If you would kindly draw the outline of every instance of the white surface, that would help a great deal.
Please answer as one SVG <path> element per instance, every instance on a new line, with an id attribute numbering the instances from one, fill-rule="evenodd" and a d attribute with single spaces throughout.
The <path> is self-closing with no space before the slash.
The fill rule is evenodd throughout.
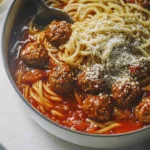
<path id="1" fill-rule="evenodd" d="M 0 2 L 0 17 L 1 17 L 6 14 L 4 13 L 6 12 L 8 8 L 10 3 L 12 0 L 2 0 L 2 2 Z"/>
<path id="2" fill-rule="evenodd" d="M 71 144 L 59 139 L 48 133 L 36 124 L 30 118 L 26 113 L 27 112 L 23 109 L 22 102 L 14 90 L 9 82 L 6 74 L 4 70 L 2 62 L 2 58 L 0 56 L 0 110 L 0 143 L 2 143 L 9 150 L 95 150 L 97 149 L 87 148 Z M 149 149 L 150 145 L 149 142 L 138 145 L 119 149 L 116 150 L 144 150 Z M 3 24 L 4 16 L 3 18 L 0 18 L 0 33 L 1 35 L 1 31 Z M 1 40 L 1 36 L 0 35 L 0 40 Z"/>

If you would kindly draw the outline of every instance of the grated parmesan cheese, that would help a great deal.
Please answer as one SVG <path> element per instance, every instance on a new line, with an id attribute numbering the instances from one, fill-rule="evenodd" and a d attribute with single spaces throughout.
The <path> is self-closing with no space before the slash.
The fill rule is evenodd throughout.
<path id="1" fill-rule="evenodd" d="M 101 73 L 104 69 L 104 67 L 102 65 L 98 64 L 94 64 L 91 68 L 87 68 L 86 73 L 86 80 L 90 80 L 93 81 L 98 80 L 101 74 Z"/>
<path id="2" fill-rule="evenodd" d="M 127 19 L 125 18 L 121 20 L 116 22 L 110 18 L 106 15 L 96 20 L 88 19 L 85 20 L 81 23 L 78 22 L 72 25 L 73 35 L 77 36 L 72 36 L 66 46 L 70 47 L 73 45 L 76 50 L 74 43 L 77 41 L 72 39 L 76 37 L 80 44 L 80 50 L 84 52 L 90 52 L 91 56 L 88 61 L 89 62 L 88 66 L 93 65 L 90 69 L 87 69 L 86 76 L 86 80 L 94 81 L 99 79 L 102 71 L 106 72 L 105 73 L 104 78 L 106 81 L 108 86 L 115 82 L 119 80 L 130 80 L 131 76 L 129 70 L 129 65 L 141 65 L 141 63 L 150 59 L 149 57 L 145 57 L 144 55 L 139 53 L 139 49 L 138 49 L 141 45 L 145 44 L 145 37 L 149 38 L 150 32 L 138 21 L 137 17 L 130 17 Z M 138 36 L 134 34 L 139 33 L 139 36 Z"/>

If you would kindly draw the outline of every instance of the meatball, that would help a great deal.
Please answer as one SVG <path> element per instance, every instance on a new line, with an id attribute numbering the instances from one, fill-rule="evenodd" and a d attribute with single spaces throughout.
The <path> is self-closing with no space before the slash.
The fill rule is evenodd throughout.
<path id="1" fill-rule="evenodd" d="M 112 113 L 112 108 L 111 101 L 110 97 L 106 94 L 99 94 L 99 96 L 88 95 L 86 99 L 84 100 L 83 105 L 83 110 L 87 115 L 90 118 L 97 121 L 105 121 L 110 120 Z"/>
<path id="2" fill-rule="evenodd" d="M 53 45 L 55 46 L 59 46 L 66 43 L 69 39 L 72 33 L 71 24 L 66 22 L 67 21 L 55 21 L 57 20 L 54 21 L 50 24 L 48 30 L 47 28 L 46 36 L 47 40 Z"/>
<path id="3" fill-rule="evenodd" d="M 132 112 L 133 111 L 131 111 L 128 109 L 120 107 L 120 108 L 115 106 L 114 109 L 113 115 L 116 120 L 120 120 L 129 118 Z"/>
<path id="4" fill-rule="evenodd" d="M 131 65 L 129 68 L 130 73 L 132 77 L 139 79 L 143 78 L 148 76 L 148 68 L 146 66 L 138 65 Z"/>
<path id="5" fill-rule="evenodd" d="M 112 96 L 117 105 L 127 106 L 129 104 L 140 94 L 140 91 L 138 83 L 133 81 L 123 80 L 125 81 L 119 81 L 112 85 Z"/>
<path id="6" fill-rule="evenodd" d="M 104 70 L 102 66 L 98 64 L 96 64 L 90 67 L 78 74 L 77 79 L 77 84 L 80 88 L 81 87 L 82 90 L 88 93 L 97 93 L 101 91 L 105 88 L 104 74 Z"/>
<path id="7" fill-rule="evenodd" d="M 127 3 L 136 3 L 140 5 L 145 8 L 150 9 L 150 4 L 149 0 L 123 0 Z"/>
<path id="8" fill-rule="evenodd" d="M 150 123 L 150 97 L 144 97 L 142 101 L 142 102 L 139 103 L 135 108 L 134 112 L 137 119 L 142 122 L 149 123 Z"/>
<path id="9" fill-rule="evenodd" d="M 47 64 L 49 57 L 48 58 L 48 53 L 44 48 L 43 46 L 34 42 L 35 43 L 28 43 L 21 51 L 21 52 L 20 56 L 23 61 L 27 66 L 35 68 L 44 68 Z"/>
<path id="10" fill-rule="evenodd" d="M 50 74 L 49 77 L 49 82 L 51 90 L 55 91 L 54 92 L 62 94 L 65 93 L 69 92 L 73 90 L 75 85 L 74 80 L 74 73 L 70 68 L 68 65 L 62 64 L 64 65 L 60 65 L 54 68 Z"/>

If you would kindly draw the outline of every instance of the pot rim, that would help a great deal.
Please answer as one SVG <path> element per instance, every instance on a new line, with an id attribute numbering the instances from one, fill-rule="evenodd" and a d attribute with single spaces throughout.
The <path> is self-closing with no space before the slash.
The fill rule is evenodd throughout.
<path id="1" fill-rule="evenodd" d="M 128 136 L 132 134 L 134 134 L 145 131 L 145 130 L 149 130 L 150 128 L 150 126 L 145 127 L 137 130 L 125 133 L 115 134 L 109 134 L 111 135 L 107 134 L 108 135 L 100 134 L 90 134 L 78 131 L 70 130 L 72 129 L 63 126 L 51 120 L 46 117 L 32 106 L 23 96 L 21 92 L 19 90 L 13 79 L 13 78 L 10 72 L 8 62 L 6 58 L 8 57 L 6 55 L 5 57 L 4 48 L 4 40 L 6 29 L 7 22 L 9 19 L 9 17 L 14 6 L 16 2 L 16 0 L 14 0 L 11 5 L 5 17 L 5 19 L 2 30 L 4 31 L 2 31 L 1 46 L 1 52 L 3 64 L 7 75 L 10 82 L 15 90 L 22 100 L 31 110 L 42 118 L 49 123 L 58 127 L 64 130 L 80 135 L 84 135 L 84 136 L 104 138 L 111 137 L 117 137 Z"/>

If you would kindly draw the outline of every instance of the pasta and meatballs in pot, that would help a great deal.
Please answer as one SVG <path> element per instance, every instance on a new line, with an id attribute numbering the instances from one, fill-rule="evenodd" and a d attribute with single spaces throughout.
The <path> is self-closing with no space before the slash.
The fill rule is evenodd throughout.
<path id="1" fill-rule="evenodd" d="M 54 20 L 41 31 L 34 27 L 31 20 L 26 28 L 25 37 L 21 42 L 24 43 L 18 51 L 16 46 L 17 55 L 11 58 L 10 65 L 11 72 L 18 87 L 28 102 L 36 109 L 48 118 L 61 125 L 77 131 L 93 134 L 118 134 L 133 131 L 144 127 L 150 125 L 150 4 L 148 0 L 145 1 L 127 0 L 60 0 L 56 1 L 52 0 L 47 0 L 46 4 L 63 10 L 69 14 L 74 20 L 73 25 L 65 21 Z"/>

